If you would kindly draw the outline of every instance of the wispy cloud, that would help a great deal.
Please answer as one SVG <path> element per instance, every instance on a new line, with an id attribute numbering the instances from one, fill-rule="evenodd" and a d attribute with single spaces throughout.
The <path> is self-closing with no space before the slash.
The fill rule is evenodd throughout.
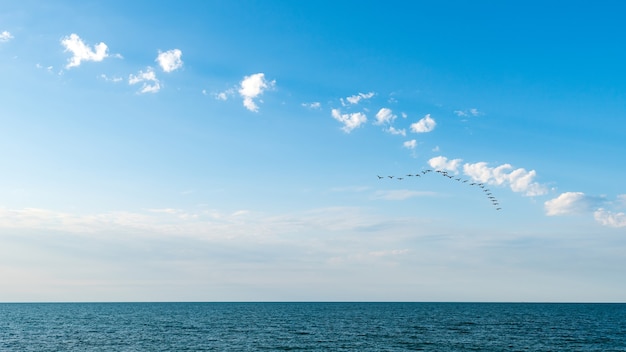
<path id="1" fill-rule="evenodd" d="M 231 97 L 235 95 L 235 90 L 234 88 L 230 88 L 226 90 L 215 94 L 214 95 L 215 99 L 225 101 L 229 99 Z"/>
<path id="2" fill-rule="evenodd" d="M 410 130 L 415 133 L 425 133 L 433 131 L 436 126 L 436 121 L 432 118 L 431 118 L 430 114 L 426 114 L 425 117 L 414 123 L 410 125 Z"/>
<path id="3" fill-rule="evenodd" d="M 319 102 L 313 102 L 309 103 L 302 103 L 301 105 L 306 108 L 310 109 L 314 109 L 316 110 L 321 108 L 321 103 Z"/>
<path id="4" fill-rule="evenodd" d="M 7 42 L 15 37 L 9 32 L 5 30 L 0 33 L 0 42 Z"/>
<path id="5" fill-rule="evenodd" d="M 360 93 L 345 98 L 345 101 L 342 97 L 341 102 L 343 106 L 346 106 L 352 104 L 358 104 L 361 100 L 368 99 L 372 98 L 375 94 L 374 92 L 370 92 L 368 93 Z"/>
<path id="6" fill-rule="evenodd" d="M 594 219 L 599 223 L 604 226 L 613 227 L 617 228 L 626 227 L 626 214 L 623 212 L 619 212 L 615 213 L 604 209 L 599 207 L 594 213 Z"/>
<path id="7" fill-rule="evenodd" d="M 178 49 L 173 49 L 163 52 L 159 52 L 159 53 L 155 61 L 159 64 L 163 71 L 168 73 L 176 70 L 182 67 L 183 63 L 182 58 L 181 60 L 182 55 L 182 51 Z"/>
<path id="8" fill-rule="evenodd" d="M 350 133 L 353 129 L 357 128 L 368 121 L 366 115 L 360 112 L 347 114 L 342 114 L 339 109 L 332 109 L 331 114 L 333 118 L 343 124 L 342 130 L 347 133 Z"/>
<path id="9" fill-rule="evenodd" d="M 105 74 L 101 74 L 100 77 L 102 79 L 109 82 L 113 82 L 115 83 L 123 81 L 123 78 L 118 76 L 110 77 Z"/>
<path id="10" fill-rule="evenodd" d="M 159 91 L 161 87 L 159 82 L 154 71 L 151 67 L 147 67 L 146 71 L 141 71 L 136 75 L 131 74 L 129 77 L 129 85 L 133 85 L 141 83 L 142 87 L 139 92 L 142 93 L 155 93 Z"/>
<path id="11" fill-rule="evenodd" d="M 87 45 L 86 45 L 78 35 L 73 33 L 69 36 L 64 37 L 61 41 L 61 45 L 65 48 L 65 51 L 71 52 L 73 56 L 68 60 L 67 69 L 79 66 L 82 61 L 90 61 L 99 62 L 110 55 L 108 53 L 108 47 L 103 41 L 94 46 L 93 50 Z"/>
<path id="12" fill-rule="evenodd" d="M 483 114 L 477 109 L 475 108 L 469 108 L 471 109 L 461 110 L 455 110 L 454 112 L 457 116 L 461 117 L 478 116 Z"/>
<path id="13" fill-rule="evenodd" d="M 416 148 L 417 144 L 416 140 L 414 139 L 412 140 L 411 140 L 403 142 L 403 147 L 412 150 Z"/>
<path id="14" fill-rule="evenodd" d="M 249 76 L 245 76 L 240 85 L 239 93 L 243 99 L 243 105 L 249 110 L 254 112 L 258 112 L 259 108 L 254 99 L 258 98 L 265 90 L 273 88 L 275 85 L 275 80 L 269 81 L 265 79 L 264 73 L 257 73 Z"/>

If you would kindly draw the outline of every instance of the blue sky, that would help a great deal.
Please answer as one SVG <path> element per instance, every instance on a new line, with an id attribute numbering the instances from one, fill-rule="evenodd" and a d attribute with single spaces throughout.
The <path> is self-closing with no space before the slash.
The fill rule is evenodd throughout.
<path id="1" fill-rule="evenodd" d="M 0 166 L 0 301 L 328 301 L 624 301 L 626 297 L 626 189 L 622 181 L 626 178 L 626 83 L 623 6 L 615 2 L 513 3 L 493 1 L 391 2 L 211 1 L 168 5 L 145 1 L 25 2 L 0 4 Z"/>

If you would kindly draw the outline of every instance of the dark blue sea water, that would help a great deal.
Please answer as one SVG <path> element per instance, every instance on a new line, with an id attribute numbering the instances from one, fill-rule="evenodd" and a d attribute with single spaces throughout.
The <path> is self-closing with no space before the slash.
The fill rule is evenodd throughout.
<path id="1" fill-rule="evenodd" d="M 0 303 L 0 351 L 277 351 L 626 351 L 626 304 L 422 303 L 32 303 Z"/>

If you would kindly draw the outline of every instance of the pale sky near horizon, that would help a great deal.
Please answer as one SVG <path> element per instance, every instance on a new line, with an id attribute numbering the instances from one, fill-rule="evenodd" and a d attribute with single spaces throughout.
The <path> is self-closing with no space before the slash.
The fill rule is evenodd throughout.
<path id="1" fill-rule="evenodd" d="M 625 5 L 619 2 L 388 1 L 185 1 L 174 4 L 140 1 L 19 1 L 0 5 L 0 302 L 55 301 L 557 301 L 626 302 L 626 88 Z"/>

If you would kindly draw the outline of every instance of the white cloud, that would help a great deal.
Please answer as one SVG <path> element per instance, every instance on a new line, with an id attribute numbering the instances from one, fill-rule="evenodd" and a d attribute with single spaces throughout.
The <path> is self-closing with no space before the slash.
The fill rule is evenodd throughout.
<path id="1" fill-rule="evenodd" d="M 403 145 L 405 148 L 410 149 L 415 149 L 417 145 L 417 143 L 415 139 L 412 140 L 403 142 Z"/>
<path id="2" fill-rule="evenodd" d="M 123 78 L 121 77 L 113 76 L 115 77 L 110 77 L 104 74 L 101 74 L 100 77 L 101 78 L 106 81 L 110 82 L 114 82 L 115 83 L 123 81 Z"/>
<path id="3" fill-rule="evenodd" d="M 549 200 L 544 203 L 546 215 L 551 216 L 574 214 L 589 212 L 598 201 L 597 198 L 588 196 L 581 192 L 566 192 L 561 194 L 556 198 Z"/>
<path id="4" fill-rule="evenodd" d="M 454 172 L 455 174 L 458 173 L 458 169 L 463 159 L 455 159 L 449 160 L 443 156 L 439 156 L 429 159 L 428 163 L 431 167 L 437 170 L 442 170 Z"/>
<path id="5" fill-rule="evenodd" d="M 142 87 L 139 93 L 155 93 L 159 91 L 161 87 L 160 88 L 160 83 L 156 76 L 154 70 L 150 67 L 148 67 L 145 72 L 141 71 L 136 75 L 129 75 L 129 84 L 134 85 L 142 82 Z"/>
<path id="6" fill-rule="evenodd" d="M 249 111 L 257 112 L 259 108 L 254 101 L 254 99 L 261 95 L 265 90 L 270 89 L 275 86 L 275 81 L 266 81 L 264 73 L 257 73 L 249 76 L 245 76 L 240 85 L 239 93 L 243 99 L 243 104 Z"/>
<path id="7" fill-rule="evenodd" d="M 176 70 L 183 66 L 183 62 L 181 58 L 182 56 L 182 51 L 178 49 L 174 49 L 164 52 L 159 52 L 156 60 L 154 61 L 158 62 L 163 71 L 168 73 Z"/>
<path id="8" fill-rule="evenodd" d="M 1 32 L 0 35 L 0 42 L 7 42 L 15 37 L 9 32 L 5 30 L 6 31 Z"/>
<path id="9" fill-rule="evenodd" d="M 217 93 L 214 95 L 217 100 L 221 100 L 224 101 L 229 100 L 227 99 L 235 94 L 235 90 L 233 87 L 222 92 Z"/>
<path id="10" fill-rule="evenodd" d="M 424 118 L 421 119 L 417 122 L 410 125 L 410 128 L 412 132 L 419 133 L 425 133 L 430 132 L 435 129 L 436 124 L 435 120 L 431 118 L 430 114 L 426 114 Z"/>
<path id="11" fill-rule="evenodd" d="M 385 131 L 393 135 L 399 135 L 406 136 L 406 130 L 404 129 L 397 129 L 392 126 L 388 126 L 390 127 Z"/>
<path id="12" fill-rule="evenodd" d="M 385 108 L 381 108 L 375 116 L 377 120 L 373 123 L 377 125 L 383 124 L 387 124 L 393 122 L 393 120 L 395 120 L 397 116 L 393 114 L 391 109 Z"/>
<path id="13" fill-rule="evenodd" d="M 358 104 L 361 100 L 365 99 L 369 99 L 373 97 L 375 94 L 374 92 L 370 92 L 368 93 L 359 93 L 356 95 L 351 96 L 346 98 L 349 104 Z M 347 106 L 346 102 L 342 99 L 341 98 L 341 102 L 343 106 Z"/>
<path id="14" fill-rule="evenodd" d="M 471 109 L 461 110 L 455 110 L 454 112 L 457 116 L 462 117 L 474 116 L 478 116 L 482 114 L 478 109 L 474 108 L 469 108 Z"/>
<path id="15" fill-rule="evenodd" d="M 495 167 L 489 167 L 485 161 L 472 164 L 466 163 L 463 168 L 464 173 L 476 181 L 498 185 L 508 185 L 512 191 L 524 193 L 527 196 L 536 196 L 546 194 L 548 189 L 544 186 L 532 181 L 536 176 L 536 170 L 527 171 L 523 168 L 519 168 L 508 172 L 506 171 L 513 169 L 510 164 L 505 164 Z"/>
<path id="16" fill-rule="evenodd" d="M 301 105 L 304 107 L 311 109 L 320 109 L 321 107 L 321 103 L 319 102 L 313 102 L 311 103 L 302 103 Z"/>
<path id="17" fill-rule="evenodd" d="M 94 50 L 93 50 L 83 42 L 77 34 L 72 34 L 69 36 L 65 37 L 61 40 L 61 44 L 65 47 L 65 51 L 70 51 L 73 55 L 68 61 L 66 68 L 76 67 L 79 66 L 82 61 L 92 61 L 99 62 L 108 56 L 108 48 L 106 44 L 102 42 L 94 46 Z"/>
<path id="18" fill-rule="evenodd" d="M 626 227 L 626 214 L 622 212 L 616 213 L 611 212 L 606 210 L 602 208 L 598 208 L 594 213 L 594 217 L 596 221 L 605 226 L 613 227 L 617 228 Z"/>
<path id="19" fill-rule="evenodd" d="M 342 130 L 347 133 L 350 133 L 353 129 L 357 128 L 368 121 L 366 115 L 360 112 L 348 114 L 341 114 L 340 109 L 332 109 L 331 113 L 332 117 L 343 124 Z"/>

